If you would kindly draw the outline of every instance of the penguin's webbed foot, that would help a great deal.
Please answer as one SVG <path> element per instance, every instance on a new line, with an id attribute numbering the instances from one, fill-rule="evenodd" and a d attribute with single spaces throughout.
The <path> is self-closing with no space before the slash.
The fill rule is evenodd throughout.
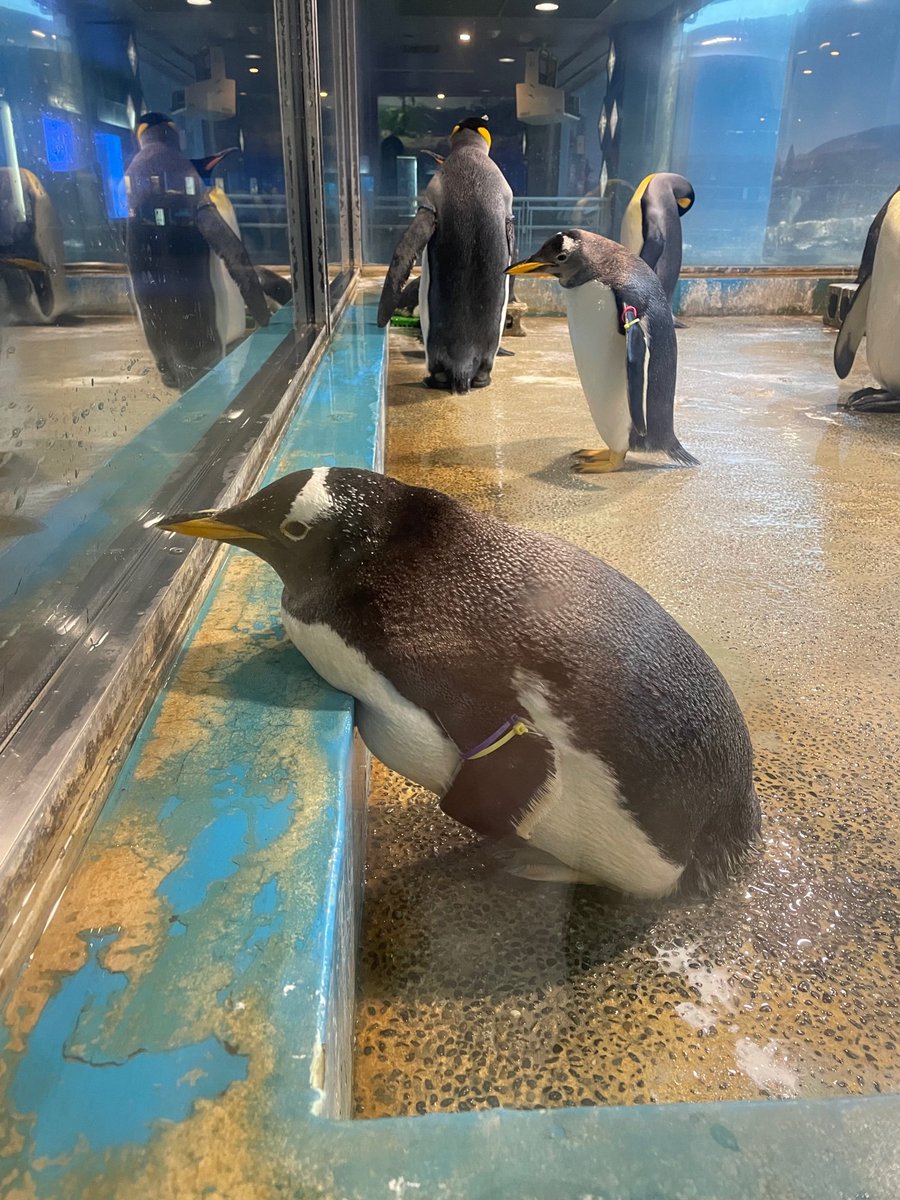
<path id="1" fill-rule="evenodd" d="M 431 389 L 440 390 L 449 390 L 449 381 L 447 375 L 443 372 L 435 372 L 425 377 L 424 382 L 425 386 Z"/>
<path id="2" fill-rule="evenodd" d="M 550 855 L 534 847 L 519 842 L 515 844 L 506 844 L 494 849 L 500 861 L 503 872 L 514 877 L 540 883 L 574 884 L 581 883 L 593 884 L 597 882 L 594 878 L 586 875 L 554 858 Z"/>
<path id="3" fill-rule="evenodd" d="M 852 393 L 840 406 L 851 412 L 900 412 L 900 398 L 887 390 L 872 388 L 865 388 Z"/>
<path id="4" fill-rule="evenodd" d="M 627 452 L 608 451 L 608 458 L 587 460 L 576 462 L 572 468 L 573 472 L 579 474 L 608 473 L 620 470 L 624 463 Z"/>
<path id="5" fill-rule="evenodd" d="M 573 452 L 572 458 L 577 461 L 600 461 L 609 459 L 611 451 L 606 447 L 595 449 L 584 448 Z"/>

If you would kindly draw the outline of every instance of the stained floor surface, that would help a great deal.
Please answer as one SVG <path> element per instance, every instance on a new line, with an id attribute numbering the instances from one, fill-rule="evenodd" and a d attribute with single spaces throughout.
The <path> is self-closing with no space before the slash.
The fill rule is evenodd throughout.
<path id="1" fill-rule="evenodd" d="M 630 456 L 622 473 L 587 480 L 569 473 L 569 453 L 598 443 L 574 370 L 564 321 L 531 320 L 529 338 L 508 340 L 517 357 L 498 359 L 492 387 L 461 398 L 425 390 L 422 348 L 408 334 L 393 333 L 387 470 L 410 483 L 432 485 L 521 526 L 552 531 L 590 549 L 646 587 L 710 653 L 732 685 L 751 726 L 765 826 L 760 854 L 739 877 L 710 901 L 636 905 L 596 889 L 527 884 L 504 875 L 485 843 L 440 813 L 434 797 L 379 767 L 373 779 L 357 1035 L 355 1106 L 359 1117 L 469 1109 L 863 1094 L 900 1088 L 897 1047 L 900 733 L 898 675 L 900 416 L 851 416 L 836 409 L 839 396 L 869 381 L 863 363 L 840 388 L 831 370 L 831 338 L 816 319 L 694 319 L 681 333 L 676 432 L 703 465 L 685 470 L 653 457 Z"/>

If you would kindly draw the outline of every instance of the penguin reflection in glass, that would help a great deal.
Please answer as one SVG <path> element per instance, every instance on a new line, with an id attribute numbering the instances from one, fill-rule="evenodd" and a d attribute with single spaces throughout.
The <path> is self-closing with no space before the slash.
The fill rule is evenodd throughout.
<path id="1" fill-rule="evenodd" d="M 685 465 L 697 465 L 697 460 L 681 445 L 673 430 L 677 359 L 677 345 L 671 309 L 659 278 L 649 266 L 616 242 L 583 230 L 573 229 L 550 238 L 532 257 L 508 268 L 510 274 L 545 273 L 559 278 L 566 301 L 570 336 L 577 369 L 593 420 L 606 446 L 576 452 L 574 470 L 579 473 L 614 472 L 622 467 L 628 450 L 665 452 L 671 459 Z"/>
<path id="2" fill-rule="evenodd" d="M 680 888 L 709 888 L 729 872 L 759 832 L 760 814 L 752 776 L 752 749 L 745 721 L 730 688 L 706 654 L 643 589 L 584 550 L 546 534 L 514 528 L 434 490 L 416 487 L 364 470 L 322 467 L 287 475 L 240 504 L 221 511 L 174 515 L 159 522 L 173 532 L 230 542 L 252 551 L 272 566 L 283 580 L 282 620 L 290 638 L 324 679 L 355 697 L 358 729 L 367 747 L 389 767 L 437 793 L 445 813 L 489 838 L 511 839 L 507 870 L 530 879 L 607 884 L 637 896 L 656 897 Z"/>
<path id="3" fill-rule="evenodd" d="M 239 236 L 217 209 L 194 164 L 183 156 L 177 129 L 168 116 L 150 112 L 140 118 L 137 131 L 140 148 L 126 170 L 128 209 L 126 252 L 135 298 L 145 335 L 165 385 L 184 389 L 222 358 L 230 342 L 244 331 L 244 304 L 259 325 L 266 326 L 270 318 L 264 290 Z M 221 156 L 213 156 L 202 168 L 210 172 Z"/>
<path id="4" fill-rule="evenodd" d="M 409 303 L 413 289 L 403 290 L 418 254 L 423 254 L 418 293 L 419 313 L 428 369 L 427 386 L 461 393 L 488 385 L 505 321 L 510 281 L 503 276 L 514 255 L 512 192 L 500 169 L 489 157 L 491 137 L 483 118 L 470 118 L 453 127 L 450 150 L 424 192 L 415 218 L 395 250 L 383 288 L 378 314 L 378 324 L 385 327 L 398 307 Z"/>
<path id="5" fill-rule="evenodd" d="M 680 220 L 694 204 L 695 196 L 692 186 L 685 177 L 671 173 L 656 173 L 647 176 L 636 189 L 623 216 L 620 232 L 620 243 L 650 266 L 659 278 L 671 307 L 682 264 L 682 236 Z"/>
<path id="6" fill-rule="evenodd" d="M 857 277 L 857 289 L 838 334 L 834 349 L 834 367 L 839 378 L 844 379 L 850 373 L 862 336 L 866 336 L 866 354 L 868 365 L 880 388 L 866 387 L 851 394 L 842 406 L 856 412 L 900 412 L 900 188 L 898 188 L 879 211 L 869 229 Z"/>

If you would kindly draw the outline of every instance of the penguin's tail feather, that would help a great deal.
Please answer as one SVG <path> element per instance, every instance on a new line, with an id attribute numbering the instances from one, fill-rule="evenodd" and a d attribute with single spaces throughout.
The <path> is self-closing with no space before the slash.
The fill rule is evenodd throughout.
<path id="1" fill-rule="evenodd" d="M 674 461 L 686 466 L 696 466 L 700 465 L 698 460 L 683 447 L 673 432 L 667 432 L 654 436 L 652 429 L 646 436 L 642 436 L 632 429 L 629 449 L 651 452 L 664 452 Z"/>
<path id="2" fill-rule="evenodd" d="M 733 815 L 733 820 L 725 828 L 719 819 L 710 830 L 701 830 L 694 844 L 691 858 L 679 880 L 678 891 L 686 895 L 709 895 L 759 853 L 758 840 L 761 822 L 759 804 L 754 789 L 748 798 Z"/>
<path id="3" fill-rule="evenodd" d="M 700 461 L 684 448 L 673 433 L 667 445 L 664 447 L 665 451 L 672 460 L 686 466 L 698 466 Z"/>

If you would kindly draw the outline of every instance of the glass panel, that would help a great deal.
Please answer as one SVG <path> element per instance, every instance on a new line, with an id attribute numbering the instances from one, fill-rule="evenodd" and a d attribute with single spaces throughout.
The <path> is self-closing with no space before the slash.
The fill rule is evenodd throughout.
<path id="1" fill-rule="evenodd" d="M 369 261 L 387 262 L 415 200 L 437 168 L 432 155 L 446 153 L 452 125 L 466 116 L 488 114 L 493 140 L 492 154 L 513 187 L 520 243 L 532 245 L 571 223 L 618 238 L 622 215 L 636 186 L 651 171 L 670 170 L 689 176 L 698 199 L 683 225 L 686 264 L 855 264 L 869 223 L 900 177 L 900 144 L 893 115 L 900 103 L 900 6 L 883 0 L 725 0 L 681 6 L 648 0 L 637 22 L 601 0 L 575 0 L 538 13 L 532 3 L 480 0 L 456 6 L 417 0 L 376 0 L 362 9 L 363 146 L 364 244 Z"/>
<path id="2" fill-rule="evenodd" d="M 329 280 L 333 281 L 350 267 L 346 139 L 344 133 L 343 91 L 342 80 L 344 73 L 340 56 L 341 36 L 341 0 L 319 0 L 317 7 L 318 21 L 321 129 L 322 133 L 322 166 L 324 195 L 326 244 Z"/>
<path id="3" fill-rule="evenodd" d="M 220 6 L 197 0 L 138 6 L 117 0 L 96 7 L 9 0 L 0 7 L 0 317 L 2 321 L 0 456 L 4 493 L 0 516 L 0 596 L 6 629 L 39 626 L 47 604 L 59 611 L 95 557 L 144 509 L 155 491 L 293 328 L 273 14 L 270 0 Z"/>

